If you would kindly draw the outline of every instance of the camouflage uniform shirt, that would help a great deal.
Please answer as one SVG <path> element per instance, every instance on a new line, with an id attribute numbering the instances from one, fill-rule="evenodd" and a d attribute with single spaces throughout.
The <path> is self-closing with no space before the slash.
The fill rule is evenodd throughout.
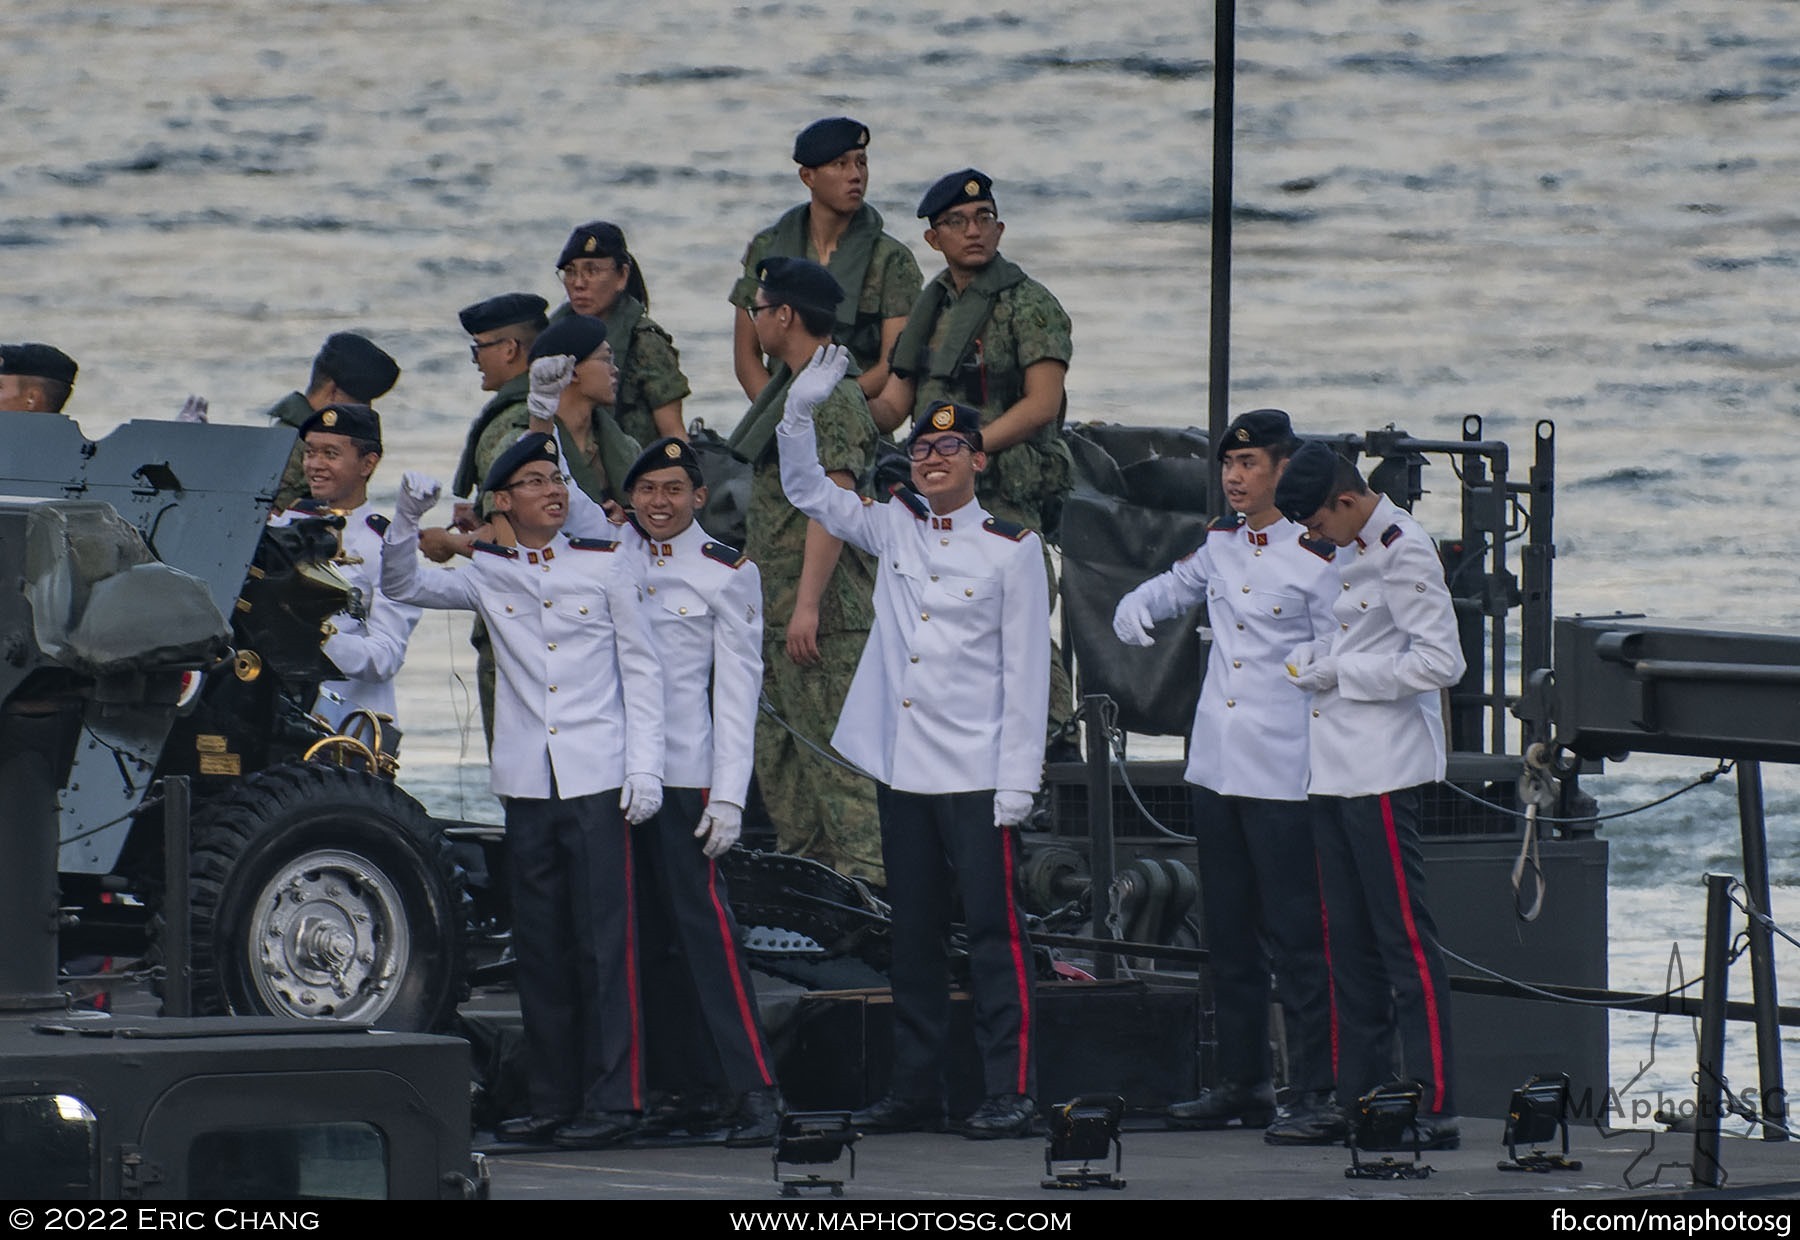
<path id="1" fill-rule="evenodd" d="M 858 300 L 858 315 L 887 319 L 907 316 L 922 286 L 922 273 L 910 250 L 901 242 L 884 232 L 875 243 Z M 744 258 L 744 274 L 735 282 L 729 301 L 741 309 L 752 307 L 759 282 L 755 273 L 762 260 L 769 256 L 775 242 L 776 230 L 772 227 L 757 234 L 748 245 Z M 858 372 L 868 370 L 882 360 L 878 350 L 866 354 L 852 351 Z M 819 261 L 809 236 L 804 258 Z"/>

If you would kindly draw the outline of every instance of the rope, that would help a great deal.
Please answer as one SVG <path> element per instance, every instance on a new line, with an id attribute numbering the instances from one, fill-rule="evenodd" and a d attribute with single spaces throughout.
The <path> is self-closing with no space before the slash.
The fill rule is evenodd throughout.
<path id="1" fill-rule="evenodd" d="M 759 699 L 759 709 L 786 731 L 804 747 L 821 758 L 853 774 L 876 783 L 880 782 L 875 776 L 822 747 L 796 729 L 776 712 L 768 698 L 764 696 Z"/>
<path id="2" fill-rule="evenodd" d="M 1746 890 L 1742 883 L 1734 881 L 1728 891 L 1728 899 L 1753 921 L 1758 923 L 1796 947 L 1800 947 L 1800 941 L 1781 928 L 1773 919 L 1739 898 L 1738 893 Z"/>
<path id="3" fill-rule="evenodd" d="M 1536 815 L 1536 822 L 1556 824 L 1581 824 L 1610 821 L 1634 815 L 1663 804 L 1698 787 L 1711 783 L 1732 771 L 1735 763 L 1722 759 L 1713 770 L 1702 774 L 1684 786 L 1656 799 L 1636 807 L 1611 813 L 1574 818 L 1556 817 L 1540 814 Z M 1469 792 L 1453 783 L 1446 782 L 1441 785 L 1453 793 L 1494 812 L 1522 819 L 1528 818 L 1528 812 L 1509 809 Z"/>
<path id="4" fill-rule="evenodd" d="M 1679 996 L 1683 992 L 1700 983 L 1704 978 L 1697 978 L 1660 993 L 1642 993 L 1628 1000 L 1603 999 L 1581 999 L 1544 990 L 1468 959 L 1441 945 L 1440 949 L 1446 957 L 1488 976 L 1507 983 L 1546 1001 L 1565 1003 L 1576 1006 L 1629 1010 L 1637 1006 L 1659 1002 Z"/>

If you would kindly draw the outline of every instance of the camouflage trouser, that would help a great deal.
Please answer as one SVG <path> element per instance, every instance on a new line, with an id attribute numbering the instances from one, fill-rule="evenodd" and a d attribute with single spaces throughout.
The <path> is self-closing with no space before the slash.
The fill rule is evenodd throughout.
<path id="1" fill-rule="evenodd" d="M 488 751 L 491 756 L 493 742 L 496 676 L 496 666 L 488 633 L 483 618 L 476 616 L 469 640 L 476 651 L 476 675 L 479 701 Z"/>
<path id="2" fill-rule="evenodd" d="M 1073 714 L 1073 694 L 1071 681 L 1062 659 L 1059 645 L 1053 635 L 1051 646 L 1050 690 L 1047 730 L 1052 735 L 1070 721 Z M 982 496 L 981 504 L 992 516 L 1024 526 L 1042 534 L 1041 514 L 1034 508 L 1030 509 L 1009 502 L 996 496 Z M 1043 545 L 1046 576 L 1053 609 L 1057 598 L 1057 579 L 1047 540 Z"/>
<path id="3" fill-rule="evenodd" d="M 779 850 L 820 860 L 841 873 L 881 884 L 885 880 L 873 783 L 810 750 L 767 714 L 758 714 L 755 749 L 755 769 L 763 800 L 776 829 Z M 818 640 L 822 661 L 811 667 L 799 667 L 788 658 L 783 642 L 764 643 L 764 693 L 774 709 L 793 729 L 827 751 L 868 633 L 858 631 L 823 635 Z"/>

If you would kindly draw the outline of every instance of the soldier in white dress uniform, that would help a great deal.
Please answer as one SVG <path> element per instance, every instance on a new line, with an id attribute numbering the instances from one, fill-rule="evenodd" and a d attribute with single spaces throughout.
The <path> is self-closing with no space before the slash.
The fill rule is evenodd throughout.
<path id="1" fill-rule="evenodd" d="M 1024 527 L 990 517 L 975 499 L 975 478 L 985 465 L 978 410 L 945 402 L 923 411 L 908 442 L 914 493 L 902 489 L 882 505 L 832 485 L 818 464 L 810 414 L 844 374 L 848 354 L 830 345 L 793 381 L 778 434 L 783 487 L 794 504 L 832 533 L 877 557 L 876 619 L 831 741 L 840 754 L 876 779 L 892 921 L 895 1070 L 889 1094 L 854 1118 L 865 1131 L 941 1128 L 949 999 L 944 939 L 951 917 L 951 884 L 959 886 L 969 943 L 977 1036 L 988 1098 L 962 1125 L 971 1139 L 1028 1135 L 1035 1111 L 1033 959 L 1017 901 L 1018 827 L 1027 819 L 1041 779 L 1049 685 L 1049 619 L 1040 539 Z"/>
<path id="2" fill-rule="evenodd" d="M 753 761 L 756 717 L 762 682 L 761 582 L 757 567 L 737 549 L 711 539 L 695 518 L 708 497 L 697 455 L 684 440 L 668 436 L 649 445 L 626 473 L 620 494 L 632 504 L 632 522 L 614 527 L 601 506 L 572 489 L 567 531 L 622 538 L 628 553 L 639 557 L 645 592 L 644 614 L 661 663 L 665 704 L 664 802 L 656 817 L 635 832 L 642 846 L 642 958 L 656 997 L 675 996 L 650 1012 L 650 1037 L 693 1071 L 700 1056 L 712 1052 L 739 1104 L 725 1140 L 732 1146 L 768 1145 L 778 1130 L 782 1102 L 726 884 L 717 862 L 738 840 Z M 672 959 L 675 946 L 691 975 L 691 988 L 650 976 L 651 962 Z M 668 1026 L 680 1017 L 684 999 L 696 1005 L 702 1030 Z M 549 421 L 534 418 L 533 430 L 548 429 Z"/>
<path id="3" fill-rule="evenodd" d="M 552 437 L 529 433 L 499 458 L 483 485 L 512 524 L 517 546 L 476 543 L 468 566 L 421 572 L 416 549 L 419 519 L 437 499 L 437 481 L 408 472 L 384 548 L 383 585 L 392 596 L 426 607 L 478 611 L 489 627 L 498 673 L 490 784 L 505 806 L 518 981 L 527 1042 L 531 1113 L 500 1124 L 499 1136 L 583 1148 L 610 1144 L 631 1132 L 644 1105 L 643 1052 L 635 923 L 632 838 L 625 824 L 647 821 L 662 803 L 663 691 L 658 660 L 642 610 L 638 562 L 615 541 L 565 536 L 569 487 Z"/>
<path id="4" fill-rule="evenodd" d="M 1203 909 L 1217 1022 L 1217 1081 L 1196 1098 L 1170 1107 L 1169 1123 L 1184 1128 L 1264 1127 L 1271 1144 L 1328 1144 L 1342 1140 L 1345 1122 L 1333 1099 L 1330 981 L 1324 950 L 1321 902 L 1306 794 L 1309 694 L 1290 684 L 1283 663 L 1292 647 L 1335 630 L 1332 613 L 1337 587 L 1331 543 L 1310 539 L 1274 507 L 1277 478 L 1297 442 L 1286 412 L 1262 408 L 1235 418 L 1218 447 L 1224 495 L 1237 515 L 1212 522 L 1200 547 L 1120 599 L 1112 622 L 1119 640 L 1136 645 L 1152 644 L 1151 626 L 1205 602 L 1213 639 L 1192 732 L 1186 776 L 1193 797 Z M 1271 967 L 1284 1014 L 1290 1099 L 1277 1111 L 1272 1085 L 1268 1013 Z"/>
<path id="5" fill-rule="evenodd" d="M 1452 604 L 1435 544 L 1408 512 L 1369 488 L 1350 462 L 1316 441 L 1296 451 L 1278 485 L 1277 504 L 1284 514 L 1337 545 L 1336 632 L 1298 646 L 1289 656 L 1293 682 L 1315 694 L 1310 724 L 1309 789 L 1328 917 L 1330 952 L 1339 1025 L 1339 1100 L 1346 1105 L 1391 1077 L 1392 1032 L 1398 1030 L 1405 1072 L 1424 1087 L 1418 1134 L 1424 1148 L 1455 1148 L 1460 1140 L 1454 1100 L 1449 988 L 1435 924 L 1427 907 L 1419 830 L 1424 786 L 1444 778 L 1447 763 L 1440 695 L 1466 671 Z"/>
<path id="6" fill-rule="evenodd" d="M 336 514 L 343 517 L 342 555 L 334 566 L 356 591 L 355 607 L 330 619 L 336 631 L 323 642 L 323 651 L 345 678 L 323 683 L 314 710 L 334 727 L 341 727 L 346 716 L 359 708 L 392 718 L 397 714 L 393 681 L 404 662 L 410 637 L 421 615 L 419 608 L 396 602 L 380 590 L 381 545 L 390 521 L 368 501 L 369 483 L 382 457 L 380 415 L 366 404 L 331 404 L 314 413 L 301 427 L 302 463 L 310 495 L 271 519 L 271 524 L 285 524 L 302 517 Z"/>

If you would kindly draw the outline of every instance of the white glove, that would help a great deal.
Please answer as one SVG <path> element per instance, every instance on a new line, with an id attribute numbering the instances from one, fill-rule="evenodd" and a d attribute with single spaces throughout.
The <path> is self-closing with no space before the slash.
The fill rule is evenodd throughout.
<path id="1" fill-rule="evenodd" d="M 1327 654 L 1315 654 L 1309 646 L 1303 646 L 1290 653 L 1286 666 L 1292 683 L 1299 689 L 1317 692 L 1331 689 L 1338 683 L 1336 655 Z"/>
<path id="2" fill-rule="evenodd" d="M 1025 792 L 1001 790 L 995 793 L 994 804 L 995 827 L 1001 828 L 1021 825 L 1029 818 L 1034 802 L 1033 795 Z"/>
<path id="3" fill-rule="evenodd" d="M 1120 642 L 1129 645 L 1145 647 L 1153 646 L 1155 640 L 1150 630 L 1155 623 L 1148 600 L 1143 594 L 1141 585 L 1121 598 L 1115 610 L 1112 621 L 1113 632 Z"/>
<path id="4" fill-rule="evenodd" d="M 849 351 L 842 345 L 830 344 L 818 348 L 810 363 L 790 382 L 784 405 L 784 422 L 795 427 L 811 420 L 812 411 L 831 394 L 846 375 L 850 359 Z"/>
<path id="5" fill-rule="evenodd" d="M 401 488 L 396 504 L 396 517 L 415 525 L 421 517 L 436 504 L 442 487 L 438 481 L 425 473 L 408 470 L 403 475 Z"/>
<path id="6" fill-rule="evenodd" d="M 696 839 L 704 839 L 703 852 L 706 857 L 714 859 L 725 855 L 741 836 L 743 808 L 729 802 L 711 800 L 705 807 L 694 835 Z"/>
<path id="7" fill-rule="evenodd" d="M 527 403 L 530 416 L 547 420 L 554 419 L 561 394 L 572 382 L 575 359 L 567 354 L 538 358 L 532 362 L 530 368 L 529 393 Z"/>
<path id="8" fill-rule="evenodd" d="M 620 804 L 621 810 L 627 821 L 634 825 L 647 821 L 657 813 L 661 806 L 663 798 L 663 785 L 658 777 L 646 774 L 626 774 Z"/>
<path id="9" fill-rule="evenodd" d="M 190 423 L 206 423 L 208 419 L 209 403 L 206 398 L 196 394 L 189 394 L 176 416 L 176 421 Z"/>

